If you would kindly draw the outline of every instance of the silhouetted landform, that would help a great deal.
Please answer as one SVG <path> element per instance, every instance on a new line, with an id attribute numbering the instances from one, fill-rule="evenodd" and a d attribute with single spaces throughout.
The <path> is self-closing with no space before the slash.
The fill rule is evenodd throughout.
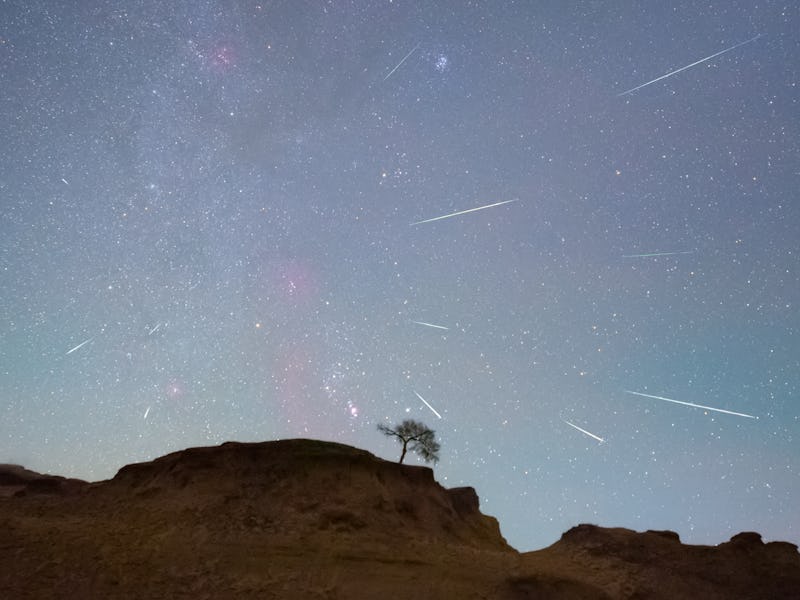
<path id="1" fill-rule="evenodd" d="M 112 480 L 91 483 L 38 474 L 14 465 L 0 465 L 0 598 L 46 598 L 339 599 L 383 598 L 458 599 L 556 599 L 797 598 L 800 587 L 800 556 L 795 545 L 784 542 L 763 543 L 757 533 L 742 533 L 715 547 L 683 545 L 674 532 L 643 532 L 581 524 L 565 533 L 559 541 L 543 550 L 520 554 L 506 543 L 494 518 L 482 514 L 474 488 L 444 489 L 428 467 L 400 465 L 346 445 L 310 440 L 288 440 L 260 443 L 226 443 L 216 447 L 190 448 L 148 462 L 124 466 Z"/>
<path id="2" fill-rule="evenodd" d="M 0 464 L 0 496 L 20 496 L 34 494 L 47 494 L 62 495 L 82 492 L 89 484 L 82 480 L 66 478 L 59 476 L 45 475 L 28 470 L 19 465 L 7 464 Z"/>

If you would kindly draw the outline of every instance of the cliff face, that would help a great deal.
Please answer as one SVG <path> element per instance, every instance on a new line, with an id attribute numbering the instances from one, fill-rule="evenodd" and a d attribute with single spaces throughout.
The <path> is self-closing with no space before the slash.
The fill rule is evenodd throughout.
<path id="1" fill-rule="evenodd" d="M 522 599 L 635 598 L 795 598 L 800 585 L 800 555 L 794 545 L 783 543 L 762 544 L 759 534 L 744 533 L 717 547 L 684 546 L 672 532 L 636 532 L 585 525 L 574 528 L 548 549 L 520 555 L 505 543 L 495 519 L 482 514 L 473 488 L 445 489 L 434 480 L 431 469 L 386 462 L 365 451 L 339 444 L 307 440 L 287 440 L 253 444 L 227 443 L 217 447 L 186 449 L 149 462 L 124 466 L 112 480 L 92 484 L 33 473 L 12 465 L 0 468 L 0 598 L 49 598 L 69 595 L 78 598 L 310 598 L 349 599 L 385 597 Z"/>

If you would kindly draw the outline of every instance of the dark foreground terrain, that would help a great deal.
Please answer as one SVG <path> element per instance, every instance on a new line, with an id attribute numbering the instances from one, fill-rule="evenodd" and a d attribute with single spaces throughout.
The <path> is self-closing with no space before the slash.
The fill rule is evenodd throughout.
<path id="1" fill-rule="evenodd" d="M 94 483 L 38 474 L 13 465 L 0 465 L 0 598 L 51 598 L 332 599 L 594 599 L 607 598 L 800 599 L 800 556 L 795 545 L 781 542 L 763 543 L 757 533 L 743 533 L 715 547 L 682 545 L 674 532 L 637 532 L 586 525 L 574 527 L 547 549 L 521 554 L 506 544 L 495 519 L 482 514 L 473 488 L 445 489 L 435 482 L 431 469 L 386 462 L 365 451 L 339 444 L 309 440 L 289 440 L 251 444 L 227 443 L 217 447 L 186 449 L 149 462 L 124 466 L 112 480 Z"/>

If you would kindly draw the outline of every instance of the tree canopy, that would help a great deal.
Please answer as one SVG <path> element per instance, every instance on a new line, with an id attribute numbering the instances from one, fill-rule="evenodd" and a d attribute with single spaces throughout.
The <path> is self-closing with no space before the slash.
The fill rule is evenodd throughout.
<path id="1" fill-rule="evenodd" d="M 377 426 L 379 431 L 390 437 L 395 437 L 403 444 L 400 458 L 398 462 L 402 464 L 409 448 L 427 462 L 438 462 L 440 445 L 435 439 L 435 431 L 421 422 L 413 420 L 405 420 L 399 425 L 390 427 L 382 423 Z"/>

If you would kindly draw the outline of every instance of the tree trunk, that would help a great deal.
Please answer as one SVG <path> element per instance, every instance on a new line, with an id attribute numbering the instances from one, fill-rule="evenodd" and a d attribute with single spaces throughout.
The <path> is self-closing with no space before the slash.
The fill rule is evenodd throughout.
<path id="1" fill-rule="evenodd" d="M 399 464 L 402 464 L 405 456 L 406 454 L 408 441 L 404 440 L 403 441 L 403 446 L 401 455 L 399 460 Z"/>

